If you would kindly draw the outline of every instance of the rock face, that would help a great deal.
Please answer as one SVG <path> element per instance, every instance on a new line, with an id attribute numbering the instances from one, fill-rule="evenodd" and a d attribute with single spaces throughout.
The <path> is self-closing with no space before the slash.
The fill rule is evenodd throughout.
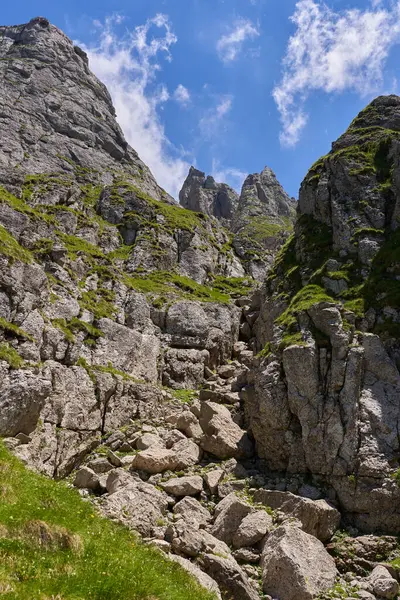
<path id="1" fill-rule="evenodd" d="M 25 175 L 61 173 L 67 178 L 77 180 L 77 168 L 94 170 L 101 174 L 104 183 L 113 181 L 113 171 L 123 171 L 134 179 L 139 178 L 144 182 L 140 187 L 158 199 L 171 200 L 156 183 L 150 172 L 133 149 L 129 147 L 115 119 L 115 113 L 108 90 L 89 70 L 87 56 L 81 49 L 73 45 L 64 33 L 44 19 L 37 18 L 24 25 L 0 27 L 0 79 L 2 83 L 0 95 L 1 113 L 1 123 L 0 182 L 19 189 Z M 63 191 L 68 197 L 68 190 Z"/>
<path id="2" fill-rule="evenodd" d="M 216 217 L 224 222 L 228 223 L 232 220 L 238 205 L 239 197 L 237 193 L 225 183 L 216 183 L 212 176 L 206 177 L 205 173 L 191 167 L 179 195 L 180 204 L 185 208 L 193 211 Z"/>
<path id="3" fill-rule="evenodd" d="M 267 167 L 259 174 L 249 175 L 244 182 L 240 196 L 226 184 L 216 183 L 212 177 L 191 167 L 187 178 L 179 195 L 181 205 L 187 209 L 215 217 L 234 233 L 233 246 L 237 254 L 244 262 L 246 272 L 256 279 L 263 280 L 276 252 L 285 240 L 292 227 L 297 203 L 287 195 L 271 169 Z"/>
<path id="4" fill-rule="evenodd" d="M 29 442 L 17 449 L 20 456 L 48 474 L 63 477 L 100 441 L 101 435 L 130 423 L 134 419 L 158 419 L 165 401 L 181 405 L 173 390 L 196 389 L 203 383 L 205 369 L 214 369 L 232 358 L 233 348 L 239 337 L 242 308 L 234 300 L 251 292 L 254 282 L 248 278 L 224 228 L 214 218 L 196 214 L 179 206 L 158 186 L 150 172 L 122 136 L 107 89 L 90 71 L 86 55 L 45 18 L 37 18 L 25 25 L 0 28 L 0 320 L 0 368 L 2 373 L 0 436 L 30 435 Z M 173 462 L 165 462 L 165 468 L 197 462 L 189 443 L 178 459 L 168 447 L 163 450 Z M 187 424 L 192 436 L 203 434 L 197 421 Z M 161 385 L 171 390 L 161 394 Z"/>
<path id="5" fill-rule="evenodd" d="M 275 174 L 269 167 L 265 167 L 261 173 L 252 174 L 247 177 L 243 184 L 237 211 L 235 215 L 233 229 L 237 230 L 247 225 L 248 221 L 256 217 L 260 218 L 269 217 L 272 222 L 277 222 L 281 218 L 292 219 L 296 206 L 295 201 L 289 197 L 277 179 Z"/>
<path id="6" fill-rule="evenodd" d="M 260 315 L 254 327 L 259 349 L 264 348 L 263 356 L 245 393 L 251 424 L 259 455 L 267 461 L 269 468 L 297 473 L 309 472 L 330 484 L 347 518 L 362 530 L 400 532 L 399 488 L 396 482 L 399 450 L 398 426 L 400 415 L 400 390 L 398 325 L 400 321 L 399 254 L 399 131 L 400 98 L 389 96 L 376 99 L 354 120 L 349 129 L 333 146 L 331 152 L 314 164 L 301 187 L 299 202 L 300 215 L 293 234 L 268 278 Z"/>

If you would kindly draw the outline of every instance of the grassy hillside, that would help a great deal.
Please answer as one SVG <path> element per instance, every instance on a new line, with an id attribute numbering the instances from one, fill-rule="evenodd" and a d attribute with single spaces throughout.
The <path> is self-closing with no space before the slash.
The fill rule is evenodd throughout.
<path id="1" fill-rule="evenodd" d="M 198 586 L 196 582 L 176 564 L 166 560 L 160 552 L 140 544 L 129 531 L 95 514 L 90 503 L 81 499 L 78 493 L 64 484 L 53 481 L 29 471 L 5 449 L 0 440 L 0 598 L 4 600 L 211 600 L 215 597 Z"/>

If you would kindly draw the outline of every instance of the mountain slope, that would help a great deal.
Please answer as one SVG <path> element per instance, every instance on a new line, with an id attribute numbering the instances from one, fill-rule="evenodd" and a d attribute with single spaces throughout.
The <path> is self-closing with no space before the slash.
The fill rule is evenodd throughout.
<path id="1" fill-rule="evenodd" d="M 400 417 L 399 332 L 400 313 L 399 250 L 399 122 L 400 98 L 393 96 L 377 98 L 354 120 L 346 133 L 333 144 L 332 151 L 312 166 L 301 187 L 299 202 L 299 214 L 294 233 L 283 248 L 267 281 L 267 290 L 260 317 L 255 326 L 259 346 L 265 357 L 257 371 L 255 386 L 248 389 L 249 406 L 253 416 L 251 426 L 258 442 L 258 451 L 272 469 L 312 474 L 330 483 L 345 513 L 360 529 L 395 532 L 400 530 L 399 488 L 396 482 L 399 465 L 400 449 L 397 431 Z"/>

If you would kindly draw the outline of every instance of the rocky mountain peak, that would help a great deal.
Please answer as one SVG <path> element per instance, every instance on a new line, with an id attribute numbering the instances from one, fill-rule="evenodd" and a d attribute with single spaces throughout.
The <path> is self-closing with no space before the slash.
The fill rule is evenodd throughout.
<path id="1" fill-rule="evenodd" d="M 179 196 L 180 204 L 185 208 L 221 219 L 227 224 L 232 220 L 238 204 L 239 196 L 231 187 L 224 183 L 216 183 L 212 176 L 206 176 L 206 174 L 192 166 L 180 192 Z"/>
<path id="2" fill-rule="evenodd" d="M 250 174 L 246 179 L 243 184 L 237 211 L 234 222 L 234 229 L 238 229 L 245 224 L 249 217 L 267 217 L 275 222 L 279 222 L 282 217 L 288 219 L 293 219 L 296 204 L 294 200 L 290 198 L 281 185 L 272 169 L 266 166 L 261 173 Z"/>
<path id="3" fill-rule="evenodd" d="M 140 182 L 140 186 L 156 198 L 172 202 L 171 198 L 158 186 L 149 170 L 136 153 L 127 143 L 115 117 L 115 111 L 108 91 L 89 69 L 87 55 L 60 30 L 43 17 L 36 17 L 26 24 L 0 27 L 0 124 L 2 135 L 0 146 L 0 181 L 15 191 L 19 189 L 26 174 L 51 173 L 64 175 L 75 181 L 77 170 L 95 175 L 102 184 L 111 183 L 116 173 L 124 171 L 124 176 Z"/>

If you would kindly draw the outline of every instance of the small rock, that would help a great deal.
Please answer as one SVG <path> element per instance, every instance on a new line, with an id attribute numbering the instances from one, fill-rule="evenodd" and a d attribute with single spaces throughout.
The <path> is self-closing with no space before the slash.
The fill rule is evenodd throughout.
<path id="1" fill-rule="evenodd" d="M 119 457 L 110 449 L 107 454 L 107 458 L 111 464 L 112 465 L 117 468 L 122 466 L 122 463 Z"/>
<path id="2" fill-rule="evenodd" d="M 160 485 L 168 493 L 172 494 L 176 496 L 192 496 L 198 494 L 202 490 L 203 486 L 203 479 L 199 476 L 188 476 L 184 477 L 174 478 Z"/>
<path id="3" fill-rule="evenodd" d="M 200 526 L 204 526 L 211 521 L 212 518 L 208 510 L 197 500 L 191 497 L 185 497 L 173 507 L 173 511 L 175 515 L 179 516 L 185 521 L 194 525 Z"/>
<path id="4" fill-rule="evenodd" d="M 77 471 L 74 481 L 74 486 L 80 489 L 86 489 L 95 490 L 99 488 L 100 484 L 98 475 L 91 469 L 87 467 L 83 467 Z"/>
<path id="5" fill-rule="evenodd" d="M 259 562 L 260 558 L 260 553 L 253 548 L 239 548 L 232 553 L 234 557 L 238 562 L 251 563 L 255 564 Z"/>
<path id="6" fill-rule="evenodd" d="M 271 516 L 264 510 L 260 510 L 249 514 L 242 520 L 236 532 L 233 537 L 233 546 L 236 548 L 253 546 L 265 536 L 267 532 L 271 530 L 273 526 L 273 521 Z"/>
<path id="7" fill-rule="evenodd" d="M 214 469 L 214 470 L 206 472 L 204 476 L 204 480 L 206 483 L 211 493 L 214 494 L 216 493 L 218 486 L 218 485 L 224 476 L 224 472 L 220 469 Z"/>

